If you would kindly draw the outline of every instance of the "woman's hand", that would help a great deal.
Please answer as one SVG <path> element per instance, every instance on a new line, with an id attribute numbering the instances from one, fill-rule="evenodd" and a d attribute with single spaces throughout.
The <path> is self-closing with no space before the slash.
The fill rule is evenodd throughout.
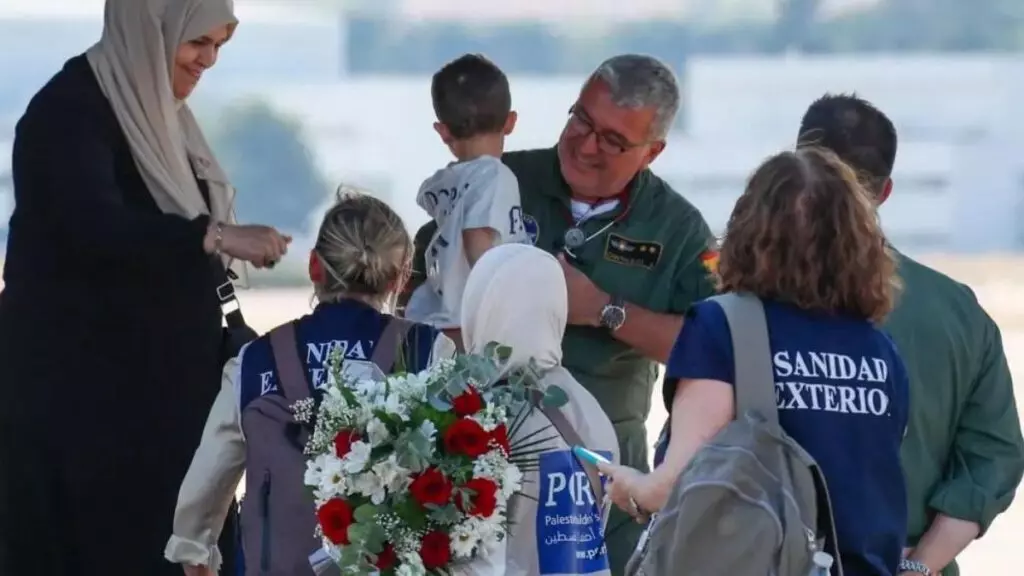
<path id="1" fill-rule="evenodd" d="M 655 474 L 646 474 L 630 467 L 603 463 L 598 465 L 599 471 L 610 480 L 606 487 L 606 494 L 615 505 L 627 513 L 639 522 L 644 523 L 649 519 L 650 514 L 659 511 L 668 495 L 660 480 Z"/>
<path id="2" fill-rule="evenodd" d="M 212 223 L 204 240 L 204 249 L 211 254 L 215 253 L 218 249 L 229 256 L 248 262 L 259 268 L 266 268 L 273 267 L 287 251 L 288 246 L 292 238 L 279 232 L 272 227 L 260 225 L 236 225 L 220 224 L 219 232 L 220 238 L 218 247 L 218 224 Z"/>
<path id="3" fill-rule="evenodd" d="M 202 566 L 184 565 L 183 568 L 186 576 L 216 576 L 216 573 L 207 566 Z"/>

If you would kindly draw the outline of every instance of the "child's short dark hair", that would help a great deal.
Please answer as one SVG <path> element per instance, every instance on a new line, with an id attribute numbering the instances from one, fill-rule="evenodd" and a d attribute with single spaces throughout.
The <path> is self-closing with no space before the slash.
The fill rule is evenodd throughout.
<path id="1" fill-rule="evenodd" d="M 431 92 L 434 110 L 438 121 L 446 126 L 454 139 L 465 139 L 484 134 L 498 133 L 502 131 L 511 110 L 511 96 L 507 77 L 495 64 L 480 54 L 467 54 L 446 64 L 432 78 Z"/>

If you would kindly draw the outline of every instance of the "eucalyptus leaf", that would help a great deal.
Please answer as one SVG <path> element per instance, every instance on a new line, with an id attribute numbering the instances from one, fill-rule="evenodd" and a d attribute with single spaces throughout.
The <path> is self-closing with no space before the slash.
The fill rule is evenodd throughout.
<path id="1" fill-rule="evenodd" d="M 371 524 L 355 523 L 348 527 L 348 535 L 349 539 L 353 545 L 364 543 L 370 532 Z"/>
<path id="2" fill-rule="evenodd" d="M 461 514 L 455 506 L 451 504 L 442 507 L 438 507 L 432 510 L 431 511 L 429 517 L 434 522 L 447 525 L 455 523 L 459 519 Z"/>
<path id="3" fill-rule="evenodd" d="M 500 345 L 500 344 L 495 347 L 495 354 L 500 362 L 507 362 L 511 357 L 512 352 L 512 348 L 506 345 Z"/>
<path id="4" fill-rule="evenodd" d="M 568 396 L 564 390 L 556 386 L 549 386 L 545 391 L 542 403 L 545 408 L 559 408 L 565 405 L 569 402 Z"/>
<path id="5" fill-rule="evenodd" d="M 452 404 L 448 402 L 443 399 L 437 394 L 430 394 L 428 397 L 429 405 L 439 411 L 446 412 L 452 409 Z"/>
<path id="6" fill-rule="evenodd" d="M 377 507 L 372 504 L 365 504 L 358 507 L 354 512 L 354 518 L 357 523 L 373 524 L 376 520 L 376 516 L 379 511 Z"/>

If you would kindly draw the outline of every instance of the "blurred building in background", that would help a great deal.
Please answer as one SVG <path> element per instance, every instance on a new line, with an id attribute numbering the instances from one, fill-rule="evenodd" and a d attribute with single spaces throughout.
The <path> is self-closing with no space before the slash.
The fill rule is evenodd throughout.
<path id="1" fill-rule="evenodd" d="M 801 113 L 812 100 L 826 92 L 855 92 L 877 104 L 895 120 L 900 133 L 895 194 L 882 211 L 884 227 L 896 243 L 908 251 L 1024 251 L 1024 167 L 1018 153 L 1024 143 L 1024 117 L 1016 111 L 1024 96 L 1024 65 L 1017 42 L 1024 42 L 1024 3 L 884 0 L 638 0 L 632 3 L 589 1 L 487 3 L 467 0 L 287 1 L 236 0 L 243 24 L 192 101 L 240 190 L 239 211 L 243 216 L 315 212 L 342 181 L 370 188 L 393 203 L 412 227 L 426 219 L 413 201 L 421 179 L 450 159 L 431 128 L 429 75 L 445 61 L 467 51 L 485 52 L 509 73 L 520 122 L 508 145 L 513 148 L 553 145 L 586 73 L 610 54 L 627 51 L 654 53 L 678 70 L 685 91 L 684 106 L 666 151 L 653 167 L 702 210 L 713 227 L 721 230 L 748 173 L 766 156 L 794 142 Z M 14 123 L 32 94 L 69 57 L 84 50 L 100 35 L 102 0 L 4 0 L 0 14 L 0 211 L 10 210 L 9 189 L 4 183 Z M 286 226 L 298 229 L 307 222 L 292 216 Z"/>

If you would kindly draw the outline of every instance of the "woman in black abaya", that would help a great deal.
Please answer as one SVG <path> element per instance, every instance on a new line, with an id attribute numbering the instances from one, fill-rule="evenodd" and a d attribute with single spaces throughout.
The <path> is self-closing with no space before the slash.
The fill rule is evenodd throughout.
<path id="1" fill-rule="evenodd" d="M 84 54 L 73 58 L 35 95 L 17 126 L 13 154 L 15 210 L 11 219 L 0 315 L 0 575 L 81 576 L 93 574 L 137 576 L 178 575 L 180 568 L 163 560 L 163 549 L 172 521 L 178 489 L 200 437 L 206 415 L 219 388 L 222 360 L 228 354 L 221 320 L 227 263 L 270 266 L 285 253 L 289 239 L 268 226 L 236 226 L 230 217 L 233 192 L 184 100 L 236 30 L 231 0 L 107 0 L 103 38 Z"/>

